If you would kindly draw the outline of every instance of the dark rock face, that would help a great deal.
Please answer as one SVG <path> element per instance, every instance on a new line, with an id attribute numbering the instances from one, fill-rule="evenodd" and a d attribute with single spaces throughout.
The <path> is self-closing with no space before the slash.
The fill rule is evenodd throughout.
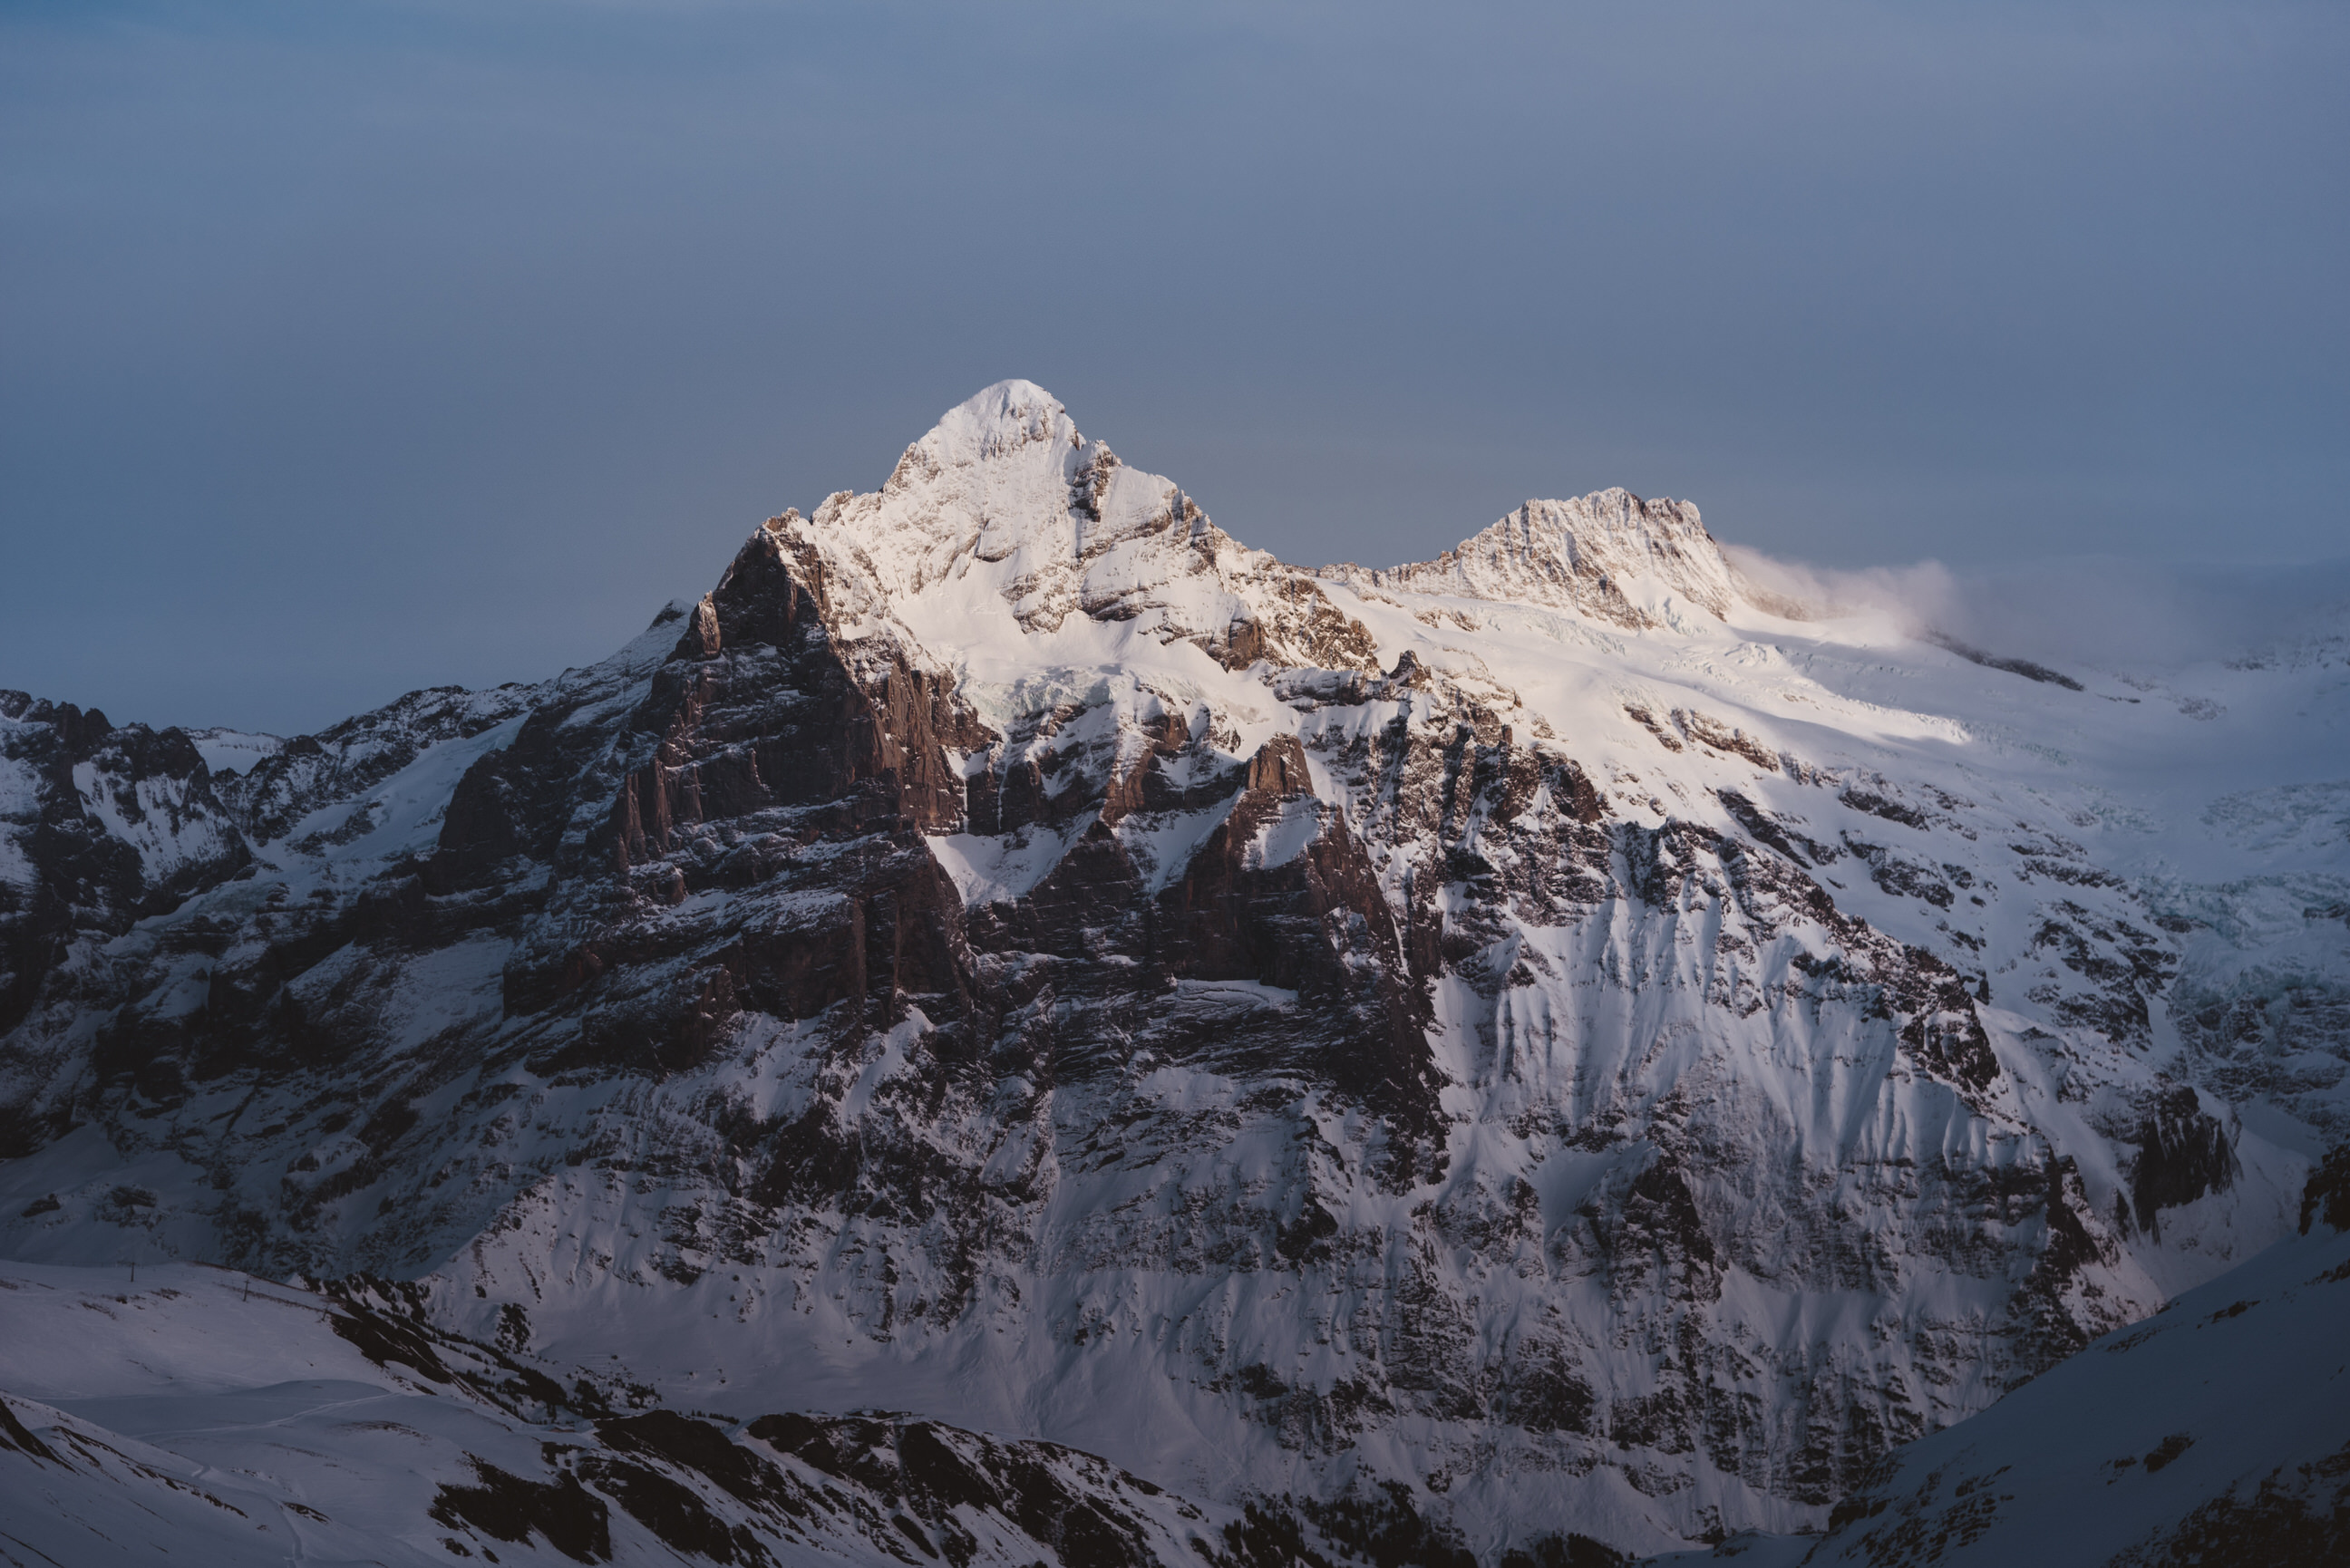
<path id="1" fill-rule="evenodd" d="M 484 1460 L 476 1459 L 477 1486 L 442 1485 L 430 1517 L 451 1530 L 470 1527 L 496 1541 L 522 1545 L 538 1535 L 568 1558 L 579 1563 L 599 1563 L 610 1560 L 609 1510 L 603 1499 L 583 1490 L 576 1474 L 562 1471 L 552 1481 L 529 1481 Z"/>
<path id="2" fill-rule="evenodd" d="M 182 732 L 112 726 L 102 712 L 34 700 L 24 692 L 0 691 L 0 754 L 20 781 L 10 815 L 28 830 L 17 840 L 31 874 L 27 881 L 0 880 L 0 1033 L 22 1023 L 78 934 L 118 936 L 142 916 L 167 912 L 191 893 L 235 873 L 248 857 L 244 843 L 213 789 L 203 759 Z"/>
<path id="3" fill-rule="evenodd" d="M 2300 1209 L 2299 1226 L 2302 1234 L 2310 1232 L 2313 1222 L 2320 1220 L 2337 1231 L 2350 1231 L 2350 1143 L 2334 1147 L 2306 1181 Z"/>
<path id="4" fill-rule="evenodd" d="M 201 756 L 182 732 L 113 726 L 102 713 L 0 691 L 0 776 L 14 875 L 0 877 L 0 1038 L 24 1028 L 44 1003 L 70 1010 L 84 1002 L 85 987 L 57 981 L 77 952 L 88 955 L 145 918 L 172 911 L 192 894 L 236 874 L 250 854 L 229 810 L 216 795 Z M 0 1098 L 0 1158 L 31 1152 L 65 1130 L 73 1117 L 63 1106 L 30 1105 L 21 1091 Z M 135 1047 L 136 1021 L 119 1021 L 100 1035 L 100 1044 L 144 1090 L 171 1095 L 175 1082 L 171 1064 L 147 1064 Z M 17 1081 L 61 1064 L 62 1054 L 18 1044 L 0 1059 L 0 1069 Z"/>
<path id="5" fill-rule="evenodd" d="M 2182 1205 L 2211 1192 L 2226 1190 L 2241 1169 L 2222 1124 L 2204 1110 L 2196 1091 L 2180 1086 L 2157 1099 L 2138 1130 L 2138 1150 L 2130 1185 L 2138 1226 L 2152 1229 L 2161 1209 Z"/>
<path id="6" fill-rule="evenodd" d="M 2079 682 L 2067 676 L 2030 660 L 1995 656 L 1942 634 L 1929 634 L 1929 639 L 1971 663 L 2021 676 L 2031 680 L 2061 686 L 2073 691 L 2084 690 Z"/>
<path id="7" fill-rule="evenodd" d="M 1158 1489 L 1118 1473 L 1089 1456 L 1044 1444 L 1007 1445 L 920 1420 L 771 1415 L 749 1422 L 746 1433 L 825 1474 L 868 1490 L 905 1521 L 900 1532 L 926 1554 L 968 1563 L 976 1543 L 958 1510 L 1007 1523 L 1026 1538 L 1055 1552 L 1063 1562 L 1099 1564 L 1104 1568 L 1155 1568 L 1159 1542 L 1147 1521 L 1121 1505 L 1118 1491 L 1154 1497 Z"/>

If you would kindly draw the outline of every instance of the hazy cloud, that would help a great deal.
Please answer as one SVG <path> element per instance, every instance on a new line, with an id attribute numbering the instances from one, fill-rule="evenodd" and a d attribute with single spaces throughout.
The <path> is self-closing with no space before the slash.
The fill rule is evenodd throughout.
<path id="1" fill-rule="evenodd" d="M 1994 654 L 2098 670 L 2160 670 L 2265 653 L 2289 654 L 2326 638 L 2341 644 L 2334 657 L 2350 659 L 2350 557 L 2289 567 L 2137 560 L 2110 556 L 2056 556 L 2010 565 L 1956 571 L 1934 560 L 1900 567 L 1842 570 L 1779 560 L 1748 546 L 1725 545 L 1755 604 L 1806 618 L 1877 617 L 1905 636 L 1942 636 Z"/>

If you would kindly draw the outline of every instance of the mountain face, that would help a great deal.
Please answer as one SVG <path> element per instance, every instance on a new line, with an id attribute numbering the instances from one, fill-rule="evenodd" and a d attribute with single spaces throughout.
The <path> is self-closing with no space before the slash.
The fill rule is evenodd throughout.
<path id="1" fill-rule="evenodd" d="M 565 1366 L 618 1367 L 664 1404 L 941 1422 L 961 1442 L 1066 1444 L 1227 1515 L 1252 1500 L 1399 1499 L 1483 1559 L 1569 1531 L 1629 1552 L 1821 1524 L 1895 1446 L 1933 1432 L 2290 1232 L 2314 1154 L 2350 1132 L 2350 783 L 2339 647 L 2258 649 L 2225 668 L 2068 672 L 1747 594 L 1691 506 L 1615 492 L 1527 505 L 1428 564 L 1299 570 L 1228 538 L 1171 483 L 1128 469 L 1035 386 L 1003 382 L 948 414 L 881 486 L 763 524 L 700 602 L 671 607 L 612 659 L 533 687 L 421 692 L 310 738 L 151 731 L 8 693 L 0 718 L 0 1254 L 55 1266 L 185 1258 L 277 1276 L 400 1278 L 432 1330 Z"/>
<path id="2" fill-rule="evenodd" d="M 2350 1315 L 2350 1145 L 2311 1179 L 2299 1236 L 2174 1299 L 2154 1318 L 2101 1340 L 1984 1413 L 1890 1454 L 1835 1510 L 1824 1536 L 1736 1538 L 1710 1552 L 1664 1559 L 1679 1568 L 1736 1558 L 1743 1568 L 1999 1568 L 2017 1563 L 2102 1564 L 2116 1568 L 2188 1568 L 2193 1564 L 2323 1565 L 2350 1554 L 2350 1365 L 2345 1365 L 2343 1328 Z"/>

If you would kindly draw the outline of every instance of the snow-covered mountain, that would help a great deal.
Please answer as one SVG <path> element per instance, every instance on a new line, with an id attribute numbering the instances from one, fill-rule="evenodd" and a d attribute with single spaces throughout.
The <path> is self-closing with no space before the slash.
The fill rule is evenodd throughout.
<path id="1" fill-rule="evenodd" d="M 837 1417 L 878 1407 L 1002 1443 L 1063 1443 L 1227 1517 L 1250 1499 L 1403 1503 L 1488 1562 L 1570 1531 L 1630 1552 L 1819 1525 L 1879 1460 L 2287 1235 L 2314 1157 L 2350 1130 L 2350 644 L 2320 639 L 2190 667 L 2056 670 L 1877 614 L 1831 615 L 1748 587 L 1690 505 L 1609 493 L 1527 505 L 1428 564 L 1300 570 L 1233 542 L 1171 483 L 1128 469 L 1035 386 L 1003 382 L 948 414 L 881 486 L 765 523 L 701 602 L 671 607 L 611 659 L 530 688 L 423 692 L 310 738 L 155 732 L 11 693 L 0 707 L 0 1254 L 55 1267 L 186 1258 L 277 1277 L 411 1279 L 432 1329 L 563 1367 L 616 1366 L 665 1406 Z"/>

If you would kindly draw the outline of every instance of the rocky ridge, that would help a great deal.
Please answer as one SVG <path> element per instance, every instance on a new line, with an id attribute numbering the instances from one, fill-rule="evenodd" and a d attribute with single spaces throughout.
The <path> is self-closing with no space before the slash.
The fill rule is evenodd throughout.
<path id="1" fill-rule="evenodd" d="M 1661 624 L 1657 609 L 1668 596 L 1719 619 L 1742 597 L 1735 573 L 1704 528 L 1695 505 L 1669 500 L 1647 501 L 1617 487 L 1568 501 L 1529 500 L 1494 524 L 1430 561 L 1374 571 L 1349 565 L 1324 568 L 1322 574 L 1362 591 L 1388 591 L 1520 603 L 1571 611 L 1635 629 Z"/>

